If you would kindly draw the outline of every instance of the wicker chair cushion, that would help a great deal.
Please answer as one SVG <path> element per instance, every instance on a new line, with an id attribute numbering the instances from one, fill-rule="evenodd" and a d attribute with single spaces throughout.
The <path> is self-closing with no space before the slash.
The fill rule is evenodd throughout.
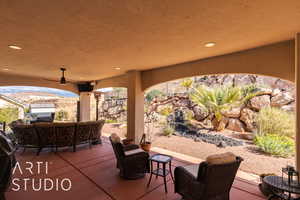
<path id="1" fill-rule="evenodd" d="M 125 156 L 127 156 L 139 153 L 144 152 L 142 149 L 136 149 L 127 151 L 124 152 Z"/>
<path id="2" fill-rule="evenodd" d="M 121 143 L 121 139 L 116 133 L 112 133 L 111 136 L 111 141 L 114 143 Z"/>
<path id="3" fill-rule="evenodd" d="M 215 164 L 213 165 L 220 164 L 224 164 L 234 162 L 236 161 L 236 155 L 232 154 L 234 153 L 228 152 L 226 153 L 211 155 L 206 158 L 206 162 L 209 164 Z"/>

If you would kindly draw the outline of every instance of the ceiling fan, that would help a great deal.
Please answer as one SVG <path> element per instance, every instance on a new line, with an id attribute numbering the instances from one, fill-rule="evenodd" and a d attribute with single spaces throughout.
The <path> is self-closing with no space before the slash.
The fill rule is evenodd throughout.
<path id="1" fill-rule="evenodd" d="M 76 82 L 68 81 L 67 81 L 65 77 L 65 73 L 67 69 L 63 67 L 60 68 L 61 74 L 61 78 L 59 80 L 47 79 L 44 78 L 44 80 L 50 81 L 58 83 L 62 85 L 64 85 L 68 83 L 74 83 Z"/>
<path id="2" fill-rule="evenodd" d="M 62 72 L 62 76 L 60 80 L 60 84 L 64 85 L 65 84 L 66 84 L 65 74 L 66 68 L 60 68 L 61 72 Z"/>

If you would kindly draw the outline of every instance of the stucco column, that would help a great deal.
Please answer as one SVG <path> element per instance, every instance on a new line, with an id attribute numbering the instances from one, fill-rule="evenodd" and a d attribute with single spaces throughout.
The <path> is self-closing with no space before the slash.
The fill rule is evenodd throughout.
<path id="1" fill-rule="evenodd" d="M 24 119 L 24 108 L 20 107 L 18 107 L 18 119 Z"/>
<path id="2" fill-rule="evenodd" d="M 80 103 L 80 121 L 89 121 L 91 118 L 91 101 L 92 93 L 90 92 L 81 92 L 80 95 L 79 99 Z"/>
<path id="3" fill-rule="evenodd" d="M 141 82 L 141 72 L 139 71 L 131 71 L 129 72 L 128 73 L 128 88 L 127 93 L 128 97 L 127 108 L 127 138 L 132 139 L 134 139 L 135 143 L 138 143 L 144 131 L 144 92 L 142 91 Z"/>
<path id="4" fill-rule="evenodd" d="M 300 169 L 300 33 L 297 33 L 295 40 L 295 77 L 296 95 L 296 165 L 298 172 Z"/>

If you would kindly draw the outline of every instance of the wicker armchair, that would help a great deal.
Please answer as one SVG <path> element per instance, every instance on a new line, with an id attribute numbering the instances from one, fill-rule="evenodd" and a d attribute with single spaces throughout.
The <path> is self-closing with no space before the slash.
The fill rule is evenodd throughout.
<path id="1" fill-rule="evenodd" d="M 136 179 L 141 178 L 145 176 L 145 173 L 149 172 L 149 154 L 146 152 L 140 149 L 138 145 L 131 145 L 125 146 L 118 142 L 113 141 L 111 137 L 108 138 L 110 139 L 117 161 L 117 166 L 120 170 L 120 175 L 122 178 L 129 179 Z"/>
<path id="2" fill-rule="evenodd" d="M 184 167 L 175 167 L 175 192 L 180 194 L 185 200 L 229 200 L 229 196 L 230 190 L 241 162 L 242 158 L 236 156 L 236 161 L 228 163 L 222 164 L 208 164 L 207 162 L 203 162 L 199 165 L 192 165 Z"/>
<path id="3" fill-rule="evenodd" d="M 74 138 L 74 144 L 73 148 L 74 152 L 76 151 L 76 147 L 78 144 L 89 143 L 90 139 L 90 137 L 92 129 L 92 125 L 90 123 L 86 122 L 78 122 L 77 124 L 75 137 Z"/>
<path id="4" fill-rule="evenodd" d="M 56 142 L 56 138 L 55 131 L 54 127 L 52 123 L 42 122 L 40 123 L 35 123 L 34 125 L 37 133 L 39 137 L 40 145 L 40 150 L 47 147 L 55 147 Z"/>
<path id="5" fill-rule="evenodd" d="M 71 146 L 73 147 L 73 151 L 75 151 L 73 143 L 74 143 L 74 139 L 76 127 L 76 123 L 53 123 L 55 128 L 56 140 L 56 152 L 58 148 L 58 147 L 62 147 Z"/>
<path id="6" fill-rule="evenodd" d="M 101 131 L 103 126 L 105 122 L 104 120 L 98 120 L 100 121 L 90 122 L 89 122 L 91 126 L 90 143 L 90 144 L 94 143 L 92 144 L 97 143 L 95 144 L 100 143 L 100 144 L 102 143 L 101 136 Z"/>
<path id="7" fill-rule="evenodd" d="M 16 162 L 15 155 L 14 156 L 15 150 L 15 148 L 11 142 L 4 134 L 1 130 L 0 132 L 0 161 L 1 165 L 0 170 L 0 200 L 4 200 L 5 198 L 4 194 L 5 192 L 8 188 L 11 182 L 12 172 L 14 165 L 15 167 Z"/>
<path id="8" fill-rule="evenodd" d="M 37 133 L 34 125 L 15 125 L 13 128 L 17 142 L 18 147 L 23 147 L 25 152 L 26 148 L 38 148 L 37 155 L 39 155 L 41 148 L 39 137 Z"/>

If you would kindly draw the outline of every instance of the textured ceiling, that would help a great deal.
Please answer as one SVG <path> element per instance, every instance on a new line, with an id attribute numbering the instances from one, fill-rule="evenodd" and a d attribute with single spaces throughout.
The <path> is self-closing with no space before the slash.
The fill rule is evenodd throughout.
<path id="1" fill-rule="evenodd" d="M 300 30 L 300 0 L 225 0 L 191 0 L 187 1 L 179 0 L 77 0 L 0 0 L 0 69 L 9 68 L 6 73 L 14 73 L 53 79 L 60 76 L 59 69 L 62 64 L 67 68 L 67 78 L 78 81 L 100 79 L 118 75 L 130 70 L 144 70 L 238 51 L 293 38 L 296 32 Z M 218 44 L 212 48 L 204 48 L 204 43 L 213 41 Z M 12 50 L 7 47 L 12 44 L 20 45 L 23 50 Z M 115 70 L 114 67 L 120 67 L 122 70 Z"/>

